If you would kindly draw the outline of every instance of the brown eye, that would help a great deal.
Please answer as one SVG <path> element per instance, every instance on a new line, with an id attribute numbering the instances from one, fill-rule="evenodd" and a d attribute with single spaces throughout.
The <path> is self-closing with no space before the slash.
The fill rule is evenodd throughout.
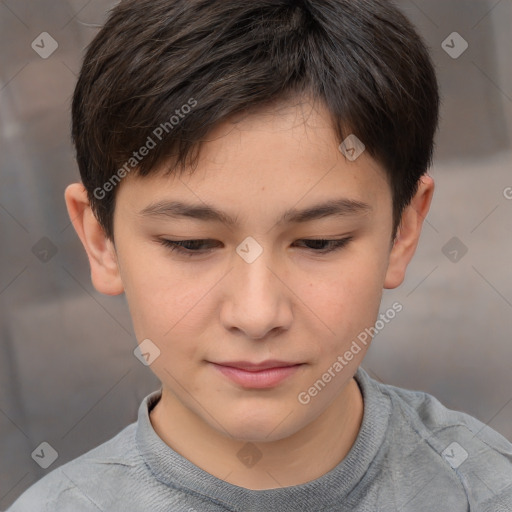
<path id="1" fill-rule="evenodd" d="M 206 242 L 209 242 L 209 240 L 188 240 L 176 241 L 165 239 L 160 239 L 160 243 L 172 251 L 176 251 L 180 253 L 188 256 L 192 256 L 195 254 L 204 254 L 210 251 L 212 247 L 206 249 L 198 250 L 198 246 L 201 247 L 207 245 Z"/>
<path id="2" fill-rule="evenodd" d="M 304 239 L 300 241 L 310 246 L 306 247 L 314 252 L 322 254 L 333 252 L 342 248 L 349 243 L 352 239 L 352 237 L 348 237 L 336 240 L 316 239 Z"/>

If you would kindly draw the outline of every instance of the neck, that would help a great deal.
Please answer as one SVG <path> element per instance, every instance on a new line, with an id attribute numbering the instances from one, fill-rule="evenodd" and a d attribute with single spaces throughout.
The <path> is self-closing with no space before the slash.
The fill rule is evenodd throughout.
<path id="1" fill-rule="evenodd" d="M 352 378 L 341 392 L 322 414 L 305 427 L 291 436 L 271 442 L 257 442 L 249 444 L 245 441 L 232 439 L 214 429 L 182 404 L 164 386 L 161 398 L 150 414 L 150 420 L 158 436 L 175 451 L 203 470 L 218 478 L 235 485 L 256 490 L 299 485 L 318 478 L 334 468 L 344 459 L 352 447 L 359 432 L 363 416 L 363 401 L 359 386 Z M 244 466 L 240 461 L 239 452 L 243 448 L 249 458 L 253 456 L 260 457 L 257 464 Z"/>

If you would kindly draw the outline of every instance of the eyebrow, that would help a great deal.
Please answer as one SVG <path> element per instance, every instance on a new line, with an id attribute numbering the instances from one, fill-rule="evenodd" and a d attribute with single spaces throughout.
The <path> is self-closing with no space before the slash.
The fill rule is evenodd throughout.
<path id="1" fill-rule="evenodd" d="M 140 216 L 149 217 L 190 218 L 203 221 L 220 222 L 229 227 L 234 227 L 237 223 L 237 217 L 233 217 L 226 213 L 210 205 L 204 204 L 189 204 L 178 201 L 159 201 L 149 205 L 139 212 Z M 277 224 L 290 223 L 305 223 L 310 221 L 333 216 L 348 216 L 368 214 L 373 209 L 370 205 L 360 201 L 344 198 L 331 200 L 313 205 L 304 209 L 300 209 L 292 208 L 283 213 Z"/>

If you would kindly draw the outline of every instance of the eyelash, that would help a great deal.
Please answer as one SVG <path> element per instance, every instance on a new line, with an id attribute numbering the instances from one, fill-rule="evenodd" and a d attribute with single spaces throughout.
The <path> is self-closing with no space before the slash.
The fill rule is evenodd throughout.
<path id="1" fill-rule="evenodd" d="M 202 251 L 196 251 L 183 247 L 187 244 L 194 244 L 198 242 L 208 242 L 209 240 L 205 239 L 176 241 L 165 239 L 159 239 L 159 242 L 164 246 L 172 251 L 175 251 L 189 257 L 192 257 L 196 255 L 206 254 L 210 252 L 213 248 Z M 330 249 L 316 250 L 311 248 L 307 248 L 317 254 L 328 254 L 341 249 L 347 245 L 352 239 L 352 237 L 346 237 L 346 238 L 334 240 L 320 239 L 303 239 L 298 241 L 307 242 L 315 242 L 331 244 Z"/>

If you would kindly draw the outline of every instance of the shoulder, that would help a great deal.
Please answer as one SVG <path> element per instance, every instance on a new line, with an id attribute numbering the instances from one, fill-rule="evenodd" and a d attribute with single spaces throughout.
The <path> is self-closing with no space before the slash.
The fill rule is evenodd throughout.
<path id="1" fill-rule="evenodd" d="M 409 390 L 372 381 L 374 386 L 390 398 L 392 406 L 393 423 L 400 423 L 402 432 L 407 429 L 416 439 L 418 444 L 431 451 L 431 456 L 427 458 L 429 464 L 438 466 L 439 471 L 447 471 L 453 474 L 464 489 L 469 503 L 479 511 L 485 512 L 512 511 L 512 443 L 496 431 L 479 420 L 463 412 L 449 409 L 433 396 L 425 392 Z"/>
<path id="2" fill-rule="evenodd" d="M 53 470 L 28 488 L 6 512 L 47 512 L 61 510 L 72 510 L 78 512 L 96 512 L 104 509 L 94 500 L 99 488 L 109 488 L 114 491 L 117 482 L 126 484 L 127 479 L 134 478 L 144 464 L 137 449 L 135 440 L 136 422 L 126 427 L 113 438 Z"/>

